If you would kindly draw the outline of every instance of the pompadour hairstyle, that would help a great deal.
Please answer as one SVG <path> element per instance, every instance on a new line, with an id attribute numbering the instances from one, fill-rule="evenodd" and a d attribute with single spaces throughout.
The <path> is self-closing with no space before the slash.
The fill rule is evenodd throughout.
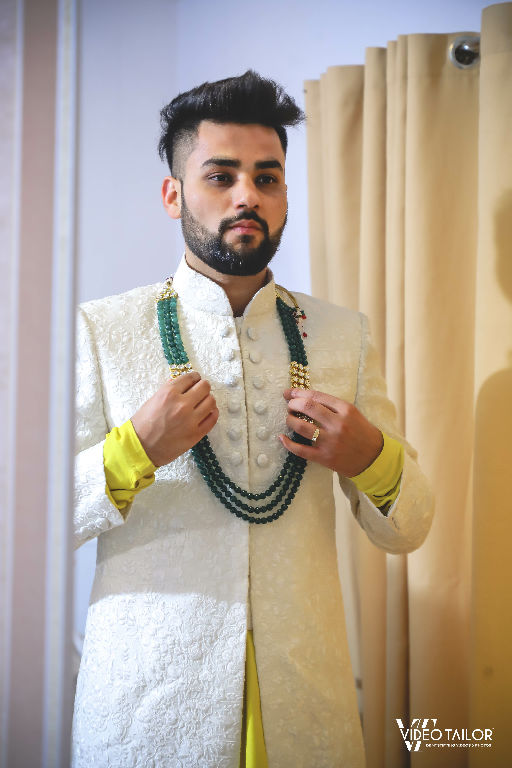
<path id="1" fill-rule="evenodd" d="M 184 93 L 180 94 L 160 111 L 160 121 L 162 131 L 158 146 L 160 158 L 167 161 L 171 173 L 176 177 L 182 172 L 179 148 L 191 143 L 196 134 L 199 123 L 204 120 L 222 123 L 257 124 L 274 128 L 278 135 L 285 155 L 287 147 L 287 135 L 285 126 L 295 126 L 304 120 L 304 114 L 293 99 L 273 80 L 264 78 L 251 69 L 242 75 L 225 79 L 211 83 L 206 82 Z"/>

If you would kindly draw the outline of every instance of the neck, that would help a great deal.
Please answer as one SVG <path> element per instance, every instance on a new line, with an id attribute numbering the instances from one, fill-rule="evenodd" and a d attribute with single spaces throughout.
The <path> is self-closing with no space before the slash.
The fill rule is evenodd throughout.
<path id="1" fill-rule="evenodd" d="M 245 276 L 232 275 L 221 273 L 206 264 L 190 251 L 187 246 L 185 254 L 186 261 L 189 267 L 207 277 L 222 287 L 226 294 L 230 303 L 234 316 L 241 316 L 254 295 L 267 283 L 267 267 L 263 270 L 255 275 Z"/>

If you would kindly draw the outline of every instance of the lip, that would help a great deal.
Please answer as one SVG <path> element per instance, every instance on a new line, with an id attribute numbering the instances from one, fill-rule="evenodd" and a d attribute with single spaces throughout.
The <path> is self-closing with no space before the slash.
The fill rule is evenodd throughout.
<path id="1" fill-rule="evenodd" d="M 229 229 L 237 231 L 244 232 L 261 231 L 261 227 L 258 223 L 252 220 L 240 220 L 230 227 Z"/>

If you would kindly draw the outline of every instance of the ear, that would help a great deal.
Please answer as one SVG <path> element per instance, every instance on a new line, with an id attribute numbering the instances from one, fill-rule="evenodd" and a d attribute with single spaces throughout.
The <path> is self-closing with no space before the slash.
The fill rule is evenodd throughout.
<path id="1" fill-rule="evenodd" d="M 165 210 L 170 217 L 174 219 L 179 219 L 181 216 L 181 182 L 170 175 L 164 178 L 162 186 L 162 199 Z"/>

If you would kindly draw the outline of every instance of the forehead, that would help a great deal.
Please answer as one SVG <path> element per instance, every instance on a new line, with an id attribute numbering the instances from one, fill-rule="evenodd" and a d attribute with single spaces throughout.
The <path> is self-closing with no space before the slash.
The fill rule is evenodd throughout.
<path id="1" fill-rule="evenodd" d="M 251 165 L 262 160 L 277 159 L 284 166 L 285 157 L 278 134 L 273 128 L 257 124 L 215 123 L 211 121 L 202 121 L 198 127 L 197 141 L 187 161 L 187 165 L 191 162 L 195 165 L 200 165 L 206 160 L 213 158 L 226 158 L 238 160 L 245 165 Z"/>

